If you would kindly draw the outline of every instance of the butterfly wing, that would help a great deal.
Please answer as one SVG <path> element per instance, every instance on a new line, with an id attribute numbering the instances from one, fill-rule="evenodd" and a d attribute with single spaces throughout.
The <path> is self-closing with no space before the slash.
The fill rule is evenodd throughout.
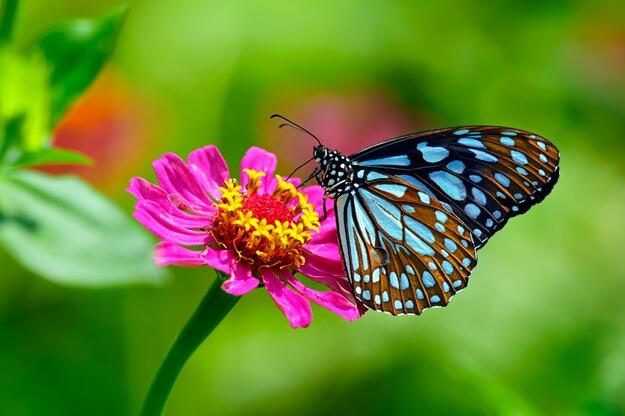
<path id="1" fill-rule="evenodd" d="M 349 193 L 341 195 L 335 201 L 339 237 L 345 267 L 356 297 L 368 308 L 393 314 L 419 314 L 425 309 L 436 306 L 445 306 L 454 294 L 466 287 L 470 271 L 476 264 L 476 254 L 471 234 L 454 214 L 446 210 L 436 198 L 427 194 L 409 182 L 373 172 L 375 179 Z"/>
<path id="2" fill-rule="evenodd" d="M 465 126 L 417 133 L 396 138 L 366 149 L 350 156 L 355 168 L 372 169 L 382 173 L 394 175 L 413 184 L 431 196 L 436 198 L 464 222 L 473 234 L 476 248 L 480 248 L 497 231 L 503 227 L 509 218 L 521 214 L 540 201 L 551 191 L 558 178 L 559 150 L 545 138 L 526 131 L 501 127 L 483 126 Z"/>

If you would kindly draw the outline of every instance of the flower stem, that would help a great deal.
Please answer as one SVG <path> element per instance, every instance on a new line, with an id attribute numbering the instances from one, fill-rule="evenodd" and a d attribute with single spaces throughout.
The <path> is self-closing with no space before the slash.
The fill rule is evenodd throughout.
<path id="1" fill-rule="evenodd" d="M 4 0 L 2 8 L 0 10 L 0 44 L 10 41 L 14 25 L 15 19 L 16 14 L 18 6 L 18 0 Z"/>
<path id="2" fill-rule="evenodd" d="M 223 274 L 217 271 L 218 277 L 212 285 L 193 314 L 180 333 L 162 363 L 154 379 L 144 402 L 141 412 L 141 416 L 153 416 L 160 415 L 173 386 L 183 366 L 197 348 L 221 321 L 238 301 L 239 297 L 227 294 L 221 288 Z"/>

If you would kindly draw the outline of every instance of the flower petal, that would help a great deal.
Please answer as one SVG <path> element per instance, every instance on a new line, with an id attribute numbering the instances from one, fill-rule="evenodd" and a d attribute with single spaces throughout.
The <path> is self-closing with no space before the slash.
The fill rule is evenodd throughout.
<path id="1" fill-rule="evenodd" d="M 336 234 L 332 233 L 324 234 L 322 228 L 322 233 L 316 235 L 309 243 L 304 246 L 303 254 L 305 262 L 301 268 L 301 272 L 311 277 L 322 276 L 330 276 L 341 277 L 345 276 L 342 257 L 339 248 Z M 334 241 L 324 242 L 324 239 Z"/>
<path id="2" fill-rule="evenodd" d="M 230 276 L 232 271 L 233 266 L 236 262 L 237 258 L 235 254 L 228 250 L 222 250 L 206 247 L 201 253 L 200 255 L 203 260 L 205 264 Z"/>
<path id="3" fill-rule="evenodd" d="M 324 191 L 322 187 L 318 185 L 312 185 L 301 189 L 301 192 L 307 196 L 310 203 L 313 204 L 315 211 L 319 214 L 320 218 L 323 218 L 325 222 L 330 219 L 335 223 L 334 216 L 334 203 L 332 199 L 324 197 Z M 323 207 L 324 202 L 326 206 L 325 213 Z M 325 218 L 324 218 L 324 214 L 327 214 Z"/>
<path id="4" fill-rule="evenodd" d="M 310 258 L 313 261 L 321 260 L 333 262 L 340 264 L 342 260 L 339 249 L 338 244 L 333 242 L 331 243 L 325 243 L 321 242 L 317 243 L 313 240 L 304 247 L 309 257 L 305 260 L 309 261 Z"/>
<path id="5" fill-rule="evenodd" d="M 139 200 L 145 199 L 157 202 L 168 202 L 167 197 L 167 193 L 160 187 L 151 183 L 148 181 L 140 177 L 131 178 L 129 186 L 126 190 L 136 198 Z"/>
<path id="6" fill-rule="evenodd" d="M 308 201 L 314 205 L 322 208 L 321 204 L 324 198 L 324 191 L 322 187 L 318 185 L 310 185 L 312 186 L 307 186 L 300 190 L 304 194 L 308 196 Z"/>
<path id="7" fill-rule="evenodd" d="M 204 228 L 213 224 L 214 218 L 214 213 L 211 215 L 194 215 L 181 211 L 171 199 L 171 197 L 161 188 L 141 178 L 136 177 L 131 179 L 130 184 L 126 190 L 140 200 L 148 200 L 155 203 L 170 215 L 172 219 L 178 226 L 186 228 Z"/>
<path id="8" fill-rule="evenodd" d="M 200 251 L 186 249 L 168 241 L 164 241 L 157 244 L 154 256 L 156 263 L 160 266 L 174 265 L 185 266 L 198 266 L 206 264 L 200 255 Z"/>
<path id="9" fill-rule="evenodd" d="M 196 177 L 183 160 L 173 153 L 167 153 L 161 158 L 153 162 L 154 169 L 159 182 L 163 189 L 168 193 L 177 195 L 181 200 L 181 202 L 187 205 L 186 209 L 202 213 L 212 212 L 213 208 L 213 203 L 203 191 Z"/>
<path id="10" fill-rule="evenodd" d="M 345 274 L 343 270 L 336 267 L 329 267 L 322 263 L 311 261 L 308 257 L 311 253 L 304 253 L 305 263 L 298 268 L 298 271 L 307 276 L 316 280 L 322 279 L 328 277 L 334 279 L 338 278 L 342 278 Z"/>
<path id="11" fill-rule="evenodd" d="M 251 169 L 261 172 L 265 172 L 265 176 L 262 181 L 261 194 L 268 193 L 273 183 L 274 188 L 276 180 L 274 176 L 277 164 L 277 159 L 274 154 L 258 147 L 251 147 L 244 156 L 241 161 L 241 179 L 242 187 L 245 188 L 249 180 L 248 176 L 244 173 L 244 169 Z"/>
<path id="12" fill-rule="evenodd" d="M 259 286 L 260 282 L 257 278 L 253 276 L 252 271 L 250 267 L 239 262 L 235 262 L 232 266 L 229 279 L 222 284 L 222 289 L 229 294 L 236 296 L 240 296 L 246 294 L 252 290 Z"/>
<path id="13" fill-rule="evenodd" d="M 261 272 L 264 284 L 274 302 L 287 318 L 290 324 L 294 328 L 307 327 L 310 323 L 312 319 L 312 310 L 308 301 L 301 295 L 295 292 L 289 288 L 276 276 L 272 270 L 263 269 Z"/>
<path id="14" fill-rule="evenodd" d="M 352 296 L 352 290 L 351 286 L 347 280 L 341 259 L 336 259 L 337 248 L 335 252 L 332 248 L 332 254 L 323 251 L 319 252 L 310 250 L 309 243 L 303 253 L 305 263 L 299 267 L 298 271 L 312 279 L 342 294 Z"/>
<path id="15" fill-rule="evenodd" d="M 338 235 L 336 229 L 336 223 L 333 215 L 333 211 L 330 211 L 329 216 L 326 220 L 322 221 L 321 222 L 320 232 L 314 234 L 312 240 L 306 245 L 311 247 L 318 244 L 336 244 L 338 247 Z"/>
<path id="16" fill-rule="evenodd" d="M 344 296 L 334 291 L 322 292 L 309 288 L 295 278 L 292 274 L 287 271 L 282 271 L 281 276 L 292 286 L 303 295 L 307 298 L 334 313 L 350 321 L 357 319 L 360 315 L 356 304 L 351 302 Z"/>
<path id="17" fill-rule="evenodd" d="M 290 178 L 284 177 L 283 176 L 283 180 L 292 184 L 296 187 L 300 186 L 302 182 L 301 178 L 295 177 Z"/>
<path id="18" fill-rule="evenodd" d="M 336 271 L 330 272 L 310 264 L 305 264 L 298 269 L 298 271 L 313 280 L 324 285 L 333 290 L 348 296 L 352 296 L 352 290 L 351 286 L 344 275 L 338 275 Z"/>
<path id="19" fill-rule="evenodd" d="M 212 198 L 216 200 L 222 195 L 218 188 L 224 185 L 224 183 L 229 177 L 229 171 L 226 163 L 222 155 L 214 145 L 210 145 L 199 149 L 194 150 L 189 156 L 189 167 L 196 177 L 205 192 L 209 194 Z"/>
<path id="20" fill-rule="evenodd" d="M 211 234 L 204 232 L 192 231 L 179 226 L 171 215 L 156 203 L 152 201 L 144 200 L 137 202 L 135 210 L 132 215 L 143 225 L 157 236 L 165 240 L 184 245 L 194 246 L 195 245 L 203 245 L 211 241 Z"/>

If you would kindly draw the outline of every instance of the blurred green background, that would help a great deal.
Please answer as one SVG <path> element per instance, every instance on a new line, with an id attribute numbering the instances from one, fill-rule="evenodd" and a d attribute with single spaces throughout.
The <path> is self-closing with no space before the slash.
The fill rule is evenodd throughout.
<path id="1" fill-rule="evenodd" d="M 95 157 L 95 167 L 63 170 L 82 175 L 130 211 L 133 201 L 123 190 L 132 175 L 154 178 L 149 163 L 167 150 L 185 155 L 192 149 L 211 142 L 219 145 L 235 173 L 242 153 L 251 145 L 261 145 L 279 154 L 282 173 L 308 157 L 312 143 L 308 138 L 278 129 L 267 117 L 275 111 L 293 117 L 341 150 L 350 152 L 376 140 L 420 129 L 466 124 L 504 125 L 534 131 L 551 139 L 562 150 L 561 179 L 551 196 L 524 216 L 514 220 L 483 249 L 470 286 L 446 308 L 430 311 L 419 317 L 394 318 L 374 312 L 351 324 L 317 307 L 312 326 L 294 332 L 263 290 L 246 296 L 187 364 L 165 410 L 168 415 L 398 414 L 625 415 L 625 268 L 621 246 L 625 233 L 625 4 L 621 1 L 482 1 L 390 2 L 323 0 L 314 2 L 264 1 L 140 0 L 132 3 L 112 64 L 56 131 L 58 144 L 77 148 Z M 162 287 L 138 286 L 96 290 L 63 287 L 29 274 L 5 253 L 0 251 L 0 415 L 135 415 L 159 362 L 214 278 L 212 270 L 169 268 L 169 280 Z M 51 26 L 69 18 L 97 16 L 122 3 L 115 1 L 23 1 L 16 27 L 17 44 L 25 45 Z"/>

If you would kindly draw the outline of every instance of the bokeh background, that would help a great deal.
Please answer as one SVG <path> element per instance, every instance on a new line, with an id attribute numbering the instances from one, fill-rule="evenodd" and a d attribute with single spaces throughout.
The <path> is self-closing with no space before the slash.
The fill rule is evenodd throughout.
<path id="1" fill-rule="evenodd" d="M 312 140 L 295 132 L 278 130 L 268 116 L 276 111 L 296 119 L 341 151 L 349 152 L 384 138 L 422 129 L 474 123 L 512 126 L 537 132 L 557 143 L 562 152 L 561 179 L 550 197 L 527 214 L 514 220 L 480 252 L 480 262 L 469 287 L 446 308 L 429 311 L 420 317 L 398 318 L 372 313 L 350 324 L 317 307 L 311 328 L 293 331 L 263 290 L 246 296 L 187 364 L 165 410 L 168 415 L 412 414 L 625 415 L 625 263 L 622 255 L 625 232 L 625 4 L 621 1 L 391 1 L 320 0 L 315 2 L 269 1 L 134 0 L 111 64 L 55 131 L 56 143 L 86 152 L 96 160 L 95 167 L 54 169 L 79 174 L 131 212 L 132 198 L 123 191 L 131 175 L 153 178 L 149 163 L 167 150 L 185 155 L 192 149 L 212 142 L 219 146 L 236 172 L 239 159 L 249 145 L 261 145 L 277 153 L 283 174 L 310 155 Z M 0 415 L 135 415 L 159 362 L 214 278 L 212 270 L 171 268 L 165 285 L 83 290 L 50 283 L 25 271 L 5 253 L 0 251 Z M 24 0 L 16 28 L 17 43 L 25 45 L 46 29 L 68 18 L 99 15 L 121 3 L 116 1 Z"/>

